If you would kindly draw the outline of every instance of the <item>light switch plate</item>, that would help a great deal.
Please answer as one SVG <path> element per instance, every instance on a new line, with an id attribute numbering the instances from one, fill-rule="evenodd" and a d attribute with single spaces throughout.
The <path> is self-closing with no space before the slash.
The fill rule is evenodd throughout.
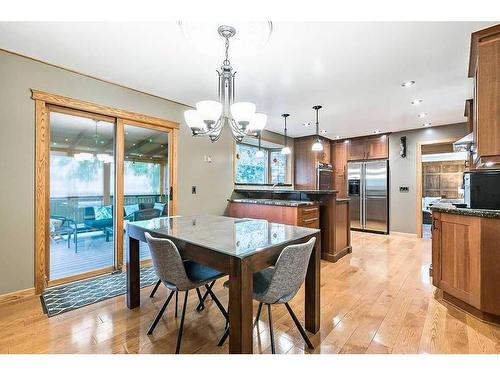
<path id="1" fill-rule="evenodd" d="M 192 186 L 192 194 L 196 194 L 197 193 L 197 189 L 196 191 L 197 187 L 196 186 Z"/>
<path id="2" fill-rule="evenodd" d="M 399 189 L 400 193 L 409 193 L 409 186 L 399 186 Z"/>

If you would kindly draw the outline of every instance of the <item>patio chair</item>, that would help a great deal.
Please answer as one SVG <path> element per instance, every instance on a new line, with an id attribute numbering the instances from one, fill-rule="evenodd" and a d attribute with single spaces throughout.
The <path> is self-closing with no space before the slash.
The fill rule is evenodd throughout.
<path id="1" fill-rule="evenodd" d="M 64 216 L 58 215 L 50 215 L 50 236 L 52 240 L 57 236 L 67 235 L 68 248 L 70 248 L 71 238 L 73 234 L 73 241 L 75 245 L 75 254 L 78 250 L 77 227 L 76 223 L 74 220 Z"/>

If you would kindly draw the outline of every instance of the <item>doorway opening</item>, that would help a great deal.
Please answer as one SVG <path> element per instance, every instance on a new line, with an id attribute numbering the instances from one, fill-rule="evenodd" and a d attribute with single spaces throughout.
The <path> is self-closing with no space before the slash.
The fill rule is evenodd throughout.
<path id="1" fill-rule="evenodd" d="M 453 152 L 453 140 L 447 140 L 445 141 L 437 141 L 432 143 L 420 144 L 418 148 L 419 154 L 417 172 L 418 170 L 417 180 L 420 186 L 417 190 L 417 235 L 430 240 L 432 225 L 431 209 L 434 204 L 449 204 L 460 205 L 464 203 L 463 179 L 463 174 L 466 169 L 466 162 L 468 158 L 467 152 Z"/>

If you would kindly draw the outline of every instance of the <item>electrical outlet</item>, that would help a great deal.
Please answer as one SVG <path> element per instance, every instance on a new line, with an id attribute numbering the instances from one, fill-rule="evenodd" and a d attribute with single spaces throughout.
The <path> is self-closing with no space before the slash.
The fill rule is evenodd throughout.
<path id="1" fill-rule="evenodd" d="M 196 186 L 192 186 L 192 194 L 196 194 L 196 188 L 197 190 Z"/>
<path id="2" fill-rule="evenodd" d="M 409 186 L 399 186 L 399 189 L 400 193 L 408 193 L 409 191 Z"/>

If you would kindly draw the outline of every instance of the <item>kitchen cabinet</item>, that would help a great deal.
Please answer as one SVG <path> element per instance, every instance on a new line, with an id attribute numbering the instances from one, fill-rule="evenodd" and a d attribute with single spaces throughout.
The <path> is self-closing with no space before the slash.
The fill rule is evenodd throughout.
<path id="1" fill-rule="evenodd" d="M 317 178 L 317 174 L 316 170 L 318 162 L 327 163 L 331 163 L 331 157 L 330 140 L 325 138 L 321 138 L 323 142 L 323 151 L 317 152 L 312 151 L 312 145 L 316 140 L 316 136 L 307 136 L 309 137 L 296 138 L 294 142 L 294 174 L 295 172 L 294 185 L 297 190 L 309 190 L 316 189 Z"/>
<path id="2" fill-rule="evenodd" d="M 331 160 L 333 164 L 334 168 L 334 189 L 338 191 L 337 196 L 340 198 L 347 198 L 347 173 L 348 143 L 344 141 L 340 141 L 338 142 L 333 142 L 331 145 Z"/>
<path id="3" fill-rule="evenodd" d="M 496 167 L 500 164 L 500 24 L 471 34 L 471 48 L 469 68 L 469 77 L 474 79 L 474 92 L 472 116 L 474 139 L 475 163 L 477 167 Z"/>
<path id="4" fill-rule="evenodd" d="M 363 137 L 351 139 L 348 144 L 348 161 L 365 160 L 387 159 L 389 155 L 388 135 L 382 135 L 381 136 L 369 137 Z"/>
<path id="5" fill-rule="evenodd" d="M 366 151 L 365 150 L 365 139 L 363 138 L 356 138 L 358 139 L 353 139 L 349 141 L 348 150 L 348 159 L 349 161 L 358 160 L 364 160 L 365 158 Z"/>
<path id="6" fill-rule="evenodd" d="M 229 202 L 229 216 L 240 218 L 248 218 L 268 220 L 268 221 L 277 223 L 314 228 L 318 229 L 320 226 L 320 211 L 318 205 L 305 205 L 296 207 L 292 207 L 283 205 L 272 205 L 248 203 Z"/>
<path id="7" fill-rule="evenodd" d="M 444 299 L 478 316 L 483 319 L 500 322 L 500 264 L 498 260 L 500 256 L 500 248 L 498 244 L 500 240 L 500 218 L 491 218 L 471 215 L 469 209 L 467 215 L 451 213 L 445 209 L 443 213 L 437 209 L 433 209 L 432 236 L 432 267 L 433 285 L 442 290 Z"/>

